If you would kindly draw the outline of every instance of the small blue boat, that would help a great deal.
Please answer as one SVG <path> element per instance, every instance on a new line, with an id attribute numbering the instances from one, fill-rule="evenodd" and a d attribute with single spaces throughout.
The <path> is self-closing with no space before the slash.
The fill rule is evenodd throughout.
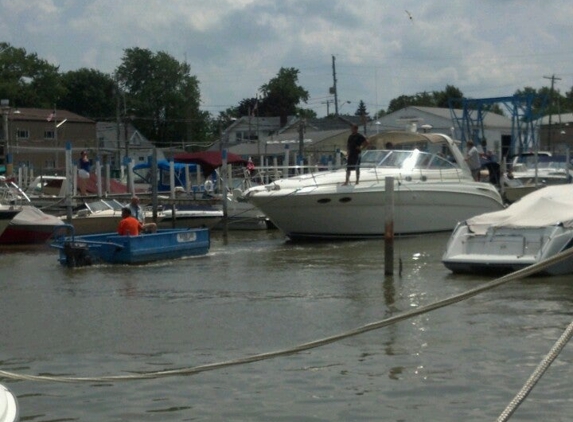
<path id="1" fill-rule="evenodd" d="M 210 238 L 209 229 L 203 228 L 161 229 L 154 233 L 141 234 L 137 236 L 123 236 L 116 233 L 108 233 L 77 236 L 73 235 L 73 226 L 65 224 L 66 235 L 58 236 L 62 229 L 58 230 L 50 246 L 59 249 L 59 261 L 63 266 L 76 267 L 103 263 L 118 264 L 140 264 L 163 260 L 174 259 L 207 254 L 210 247 Z"/>

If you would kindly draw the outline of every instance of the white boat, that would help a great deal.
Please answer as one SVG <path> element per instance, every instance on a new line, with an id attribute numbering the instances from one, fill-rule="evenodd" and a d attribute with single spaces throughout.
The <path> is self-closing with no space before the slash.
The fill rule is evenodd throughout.
<path id="1" fill-rule="evenodd" d="M 234 189 L 232 193 L 227 196 L 227 229 L 234 230 L 265 230 L 269 228 L 268 218 L 262 211 L 246 200 L 243 195 L 243 191 L 239 189 Z M 219 229 L 223 228 L 223 220 L 213 227 Z M 216 207 L 223 212 L 223 205 L 221 204 Z"/>
<path id="2" fill-rule="evenodd" d="M 505 273 L 515 271 L 549 258 L 560 252 L 573 247 L 573 185 L 567 184 L 546 187 L 528 194 L 504 210 L 475 216 L 459 224 L 452 234 L 442 259 L 445 266 L 453 272 L 468 273 Z M 543 274 L 552 275 L 573 273 L 573 258 L 556 264 L 544 270 Z"/>
<path id="3" fill-rule="evenodd" d="M 344 185 L 346 169 L 319 172 L 278 180 L 265 186 L 250 188 L 245 194 L 249 201 L 263 211 L 276 226 L 292 239 L 303 238 L 361 238 L 384 237 L 386 224 L 386 196 L 385 185 L 387 176 L 394 178 L 394 214 L 393 227 L 396 234 L 426 233 L 453 230 L 457 223 L 475 215 L 504 208 L 502 199 L 494 186 L 488 183 L 475 182 L 461 152 L 450 137 L 440 134 L 423 134 L 411 132 L 388 132 L 374 136 L 369 139 L 371 149 L 363 152 L 359 184 Z M 390 142 L 393 149 L 383 149 Z M 352 171 L 351 182 L 356 177 Z"/>
<path id="4" fill-rule="evenodd" d="M 3 177 L 0 177 L 0 244 L 10 245 L 19 244 L 40 244 L 46 242 L 51 236 L 55 227 L 64 223 L 61 220 L 43 212 L 39 209 L 31 205 L 28 198 L 14 183 L 7 180 Z"/>
<path id="5" fill-rule="evenodd" d="M 115 232 L 121 219 L 122 208 L 126 206 L 114 199 L 97 199 L 99 200 L 85 201 L 82 207 L 74 212 L 70 224 L 74 226 L 75 234 L 80 235 L 84 235 Z M 217 224 L 223 216 L 223 212 L 218 210 L 175 210 L 175 220 L 173 220 L 173 213 L 171 209 L 165 209 L 157 212 L 157 223 L 159 228 L 194 228 L 205 227 L 210 228 Z M 146 221 L 152 221 L 152 211 L 145 211 L 146 217 Z M 66 216 L 61 216 L 61 221 L 68 222 Z"/>
<path id="6" fill-rule="evenodd" d="M 17 422 L 19 419 L 19 409 L 17 400 L 14 394 L 7 388 L 0 383 L 0 422 Z"/>
<path id="7" fill-rule="evenodd" d="M 548 185 L 570 183 L 573 178 L 573 171 L 571 171 L 572 163 L 567 163 L 567 158 L 564 156 L 555 156 L 547 152 L 540 152 L 536 155 L 532 153 L 523 154 L 514 158 L 511 168 L 512 170 L 513 179 L 519 181 L 524 185 Z"/>
<path id="8" fill-rule="evenodd" d="M 80 235 L 84 235 L 111 232 L 115 232 L 121 219 L 121 212 L 124 205 L 114 199 L 99 199 L 97 200 L 85 201 L 82 206 L 73 213 L 71 221 L 67 222 L 67 216 L 60 216 L 61 220 L 69 223 L 74 226 L 75 234 Z"/>
<path id="9" fill-rule="evenodd" d="M 175 209 L 175 218 L 174 218 L 172 209 L 166 208 L 159 215 L 158 228 L 198 228 L 202 227 L 207 228 L 212 228 L 220 222 L 223 217 L 223 211 L 216 209 Z"/>

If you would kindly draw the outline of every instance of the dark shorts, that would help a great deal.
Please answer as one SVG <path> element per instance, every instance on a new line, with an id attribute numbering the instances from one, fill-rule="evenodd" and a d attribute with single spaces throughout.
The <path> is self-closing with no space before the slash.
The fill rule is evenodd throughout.
<path id="1" fill-rule="evenodd" d="M 347 170 L 354 170 L 358 168 L 360 164 L 360 156 L 348 156 L 347 161 Z"/>

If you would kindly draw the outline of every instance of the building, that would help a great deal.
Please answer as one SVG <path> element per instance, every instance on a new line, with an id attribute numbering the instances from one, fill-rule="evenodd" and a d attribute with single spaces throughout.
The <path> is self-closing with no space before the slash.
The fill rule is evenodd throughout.
<path id="1" fill-rule="evenodd" d="M 461 130 L 455 116 L 462 116 L 464 110 L 452 110 L 448 108 L 409 106 L 381 117 L 375 121 L 371 121 L 368 126 L 368 133 L 370 134 L 393 130 L 406 130 L 446 134 L 457 140 L 462 139 Z M 484 150 L 490 150 L 500 157 L 511 146 L 512 130 L 512 120 L 504 116 L 490 112 L 485 114 L 483 122 L 483 136 L 485 140 Z"/>
<path id="2" fill-rule="evenodd" d="M 5 171 L 10 172 L 12 168 L 23 166 L 34 168 L 35 174 L 63 174 L 65 167 L 65 150 L 67 141 L 71 143 L 73 153 L 79 156 L 79 151 L 86 149 L 92 150 L 96 148 L 96 122 L 65 110 L 58 110 L 31 108 L 12 108 L 8 106 L 7 101 L 2 100 L 2 147 L 0 153 L 0 166 L 5 167 Z"/>
<path id="3" fill-rule="evenodd" d="M 97 149 L 96 153 L 100 158 L 102 163 L 109 163 L 112 169 L 118 169 L 127 162 L 127 156 L 134 165 L 148 162 L 153 154 L 154 145 L 130 123 L 102 122 L 96 123 L 97 143 Z M 164 153 L 158 149 L 157 152 L 157 159 L 161 160 L 165 158 Z"/>
<path id="4" fill-rule="evenodd" d="M 301 144 L 306 164 L 326 163 L 335 160 L 337 152 L 345 151 L 347 138 L 350 133 L 350 127 L 354 124 L 361 124 L 361 118 L 357 116 L 338 116 L 319 119 L 301 119 L 297 117 L 289 117 L 285 125 L 280 126 L 280 117 L 243 117 L 235 121 L 224 131 L 220 140 L 214 144 L 209 150 L 218 150 L 225 147 L 228 151 L 246 158 L 251 157 L 256 164 L 260 165 L 266 161 L 268 165 L 275 161 L 282 165 L 288 155 L 290 164 L 295 164 L 295 160 L 299 159 Z"/>
<path id="5" fill-rule="evenodd" d="M 539 129 L 540 133 L 539 135 L 540 145 L 539 149 L 562 155 L 566 154 L 567 150 L 570 151 L 573 146 L 573 113 L 566 113 L 557 115 L 545 116 L 540 120 Z"/>

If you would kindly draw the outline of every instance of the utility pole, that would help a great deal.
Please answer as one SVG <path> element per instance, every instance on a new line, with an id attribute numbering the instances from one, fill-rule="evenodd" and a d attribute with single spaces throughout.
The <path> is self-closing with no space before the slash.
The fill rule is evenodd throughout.
<path id="1" fill-rule="evenodd" d="M 561 78 L 559 78 L 554 75 L 551 76 L 543 76 L 543 78 L 552 80 L 551 81 L 550 96 L 550 112 L 549 117 L 548 144 L 548 148 L 551 152 L 552 130 L 552 117 L 553 111 L 551 110 L 552 100 L 553 102 L 554 88 L 554 84 L 556 80 L 561 80 Z"/>
<path id="2" fill-rule="evenodd" d="M 335 64 L 335 57 L 336 56 L 332 55 L 332 59 L 333 79 L 333 86 L 331 89 L 331 94 L 335 94 L 334 95 L 335 115 L 338 116 L 339 115 L 338 110 L 338 106 L 337 85 L 336 73 Z"/>

